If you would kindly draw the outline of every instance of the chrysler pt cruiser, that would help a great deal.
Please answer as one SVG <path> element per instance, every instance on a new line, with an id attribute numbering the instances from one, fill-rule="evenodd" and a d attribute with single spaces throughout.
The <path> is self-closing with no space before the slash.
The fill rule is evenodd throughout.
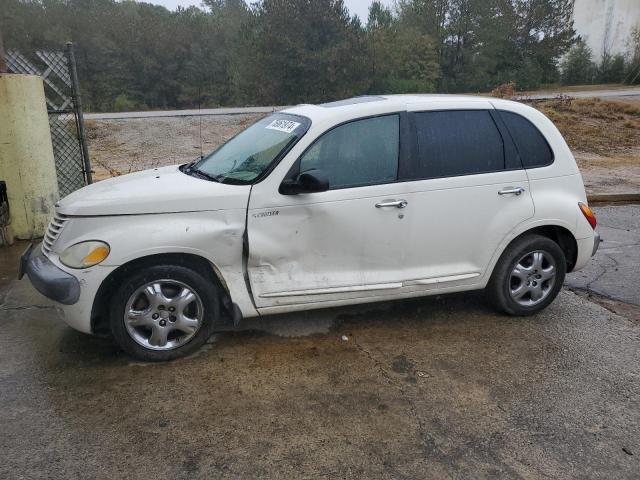
<path id="1" fill-rule="evenodd" d="M 256 316 L 334 306 L 481 289 L 496 308 L 510 315 L 531 315 L 550 305 L 560 290 L 566 273 L 583 267 L 599 246 L 595 217 L 587 205 L 582 179 L 570 150 L 555 126 L 541 112 L 517 102 L 466 96 L 365 96 L 319 105 L 301 105 L 264 117 L 210 154 L 191 163 L 135 173 L 90 185 L 60 200 L 41 245 L 31 247 L 22 257 L 21 270 L 41 293 L 59 303 L 63 318 L 72 327 L 86 333 L 111 335 L 127 353 L 142 360 L 159 361 L 184 356 L 199 348 L 217 327 Z"/>

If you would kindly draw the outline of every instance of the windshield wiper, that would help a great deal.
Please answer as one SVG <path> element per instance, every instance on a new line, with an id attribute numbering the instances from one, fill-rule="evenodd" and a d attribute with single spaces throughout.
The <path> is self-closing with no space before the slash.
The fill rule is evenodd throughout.
<path id="1" fill-rule="evenodd" d="M 224 181 L 224 176 L 215 176 L 201 170 L 194 166 L 197 160 L 186 165 L 183 170 L 184 173 L 194 176 L 197 176 L 201 178 L 220 183 Z"/>
<path id="2" fill-rule="evenodd" d="M 224 176 L 220 175 L 215 176 L 201 170 L 195 167 L 193 167 L 193 172 L 202 177 L 215 182 L 222 183 L 224 179 Z"/>

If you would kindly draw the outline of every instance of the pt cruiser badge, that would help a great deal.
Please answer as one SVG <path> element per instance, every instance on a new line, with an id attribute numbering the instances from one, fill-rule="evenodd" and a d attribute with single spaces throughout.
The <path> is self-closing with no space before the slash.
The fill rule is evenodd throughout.
<path id="1" fill-rule="evenodd" d="M 274 216 L 279 214 L 279 212 L 278 210 L 274 210 L 272 211 L 262 212 L 253 214 L 253 217 L 256 218 L 267 217 Z"/>

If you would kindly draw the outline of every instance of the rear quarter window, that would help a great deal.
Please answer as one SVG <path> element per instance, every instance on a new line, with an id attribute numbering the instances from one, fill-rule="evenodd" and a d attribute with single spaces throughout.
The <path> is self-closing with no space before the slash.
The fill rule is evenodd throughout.
<path id="1" fill-rule="evenodd" d="M 500 110 L 499 113 L 505 124 L 515 144 L 524 167 L 526 169 L 541 167 L 551 165 L 554 160 L 553 152 L 545 138 L 535 125 L 521 115 L 511 112 Z"/>

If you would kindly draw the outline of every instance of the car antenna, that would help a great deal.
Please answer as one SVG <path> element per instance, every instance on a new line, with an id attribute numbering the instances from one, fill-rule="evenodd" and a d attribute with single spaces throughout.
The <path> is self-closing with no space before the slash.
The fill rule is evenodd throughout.
<path id="1" fill-rule="evenodd" d="M 198 107 L 199 129 L 200 152 L 200 160 L 204 159 L 203 152 L 202 126 L 201 103 L 201 94 L 202 80 L 201 78 L 198 87 Z"/>

